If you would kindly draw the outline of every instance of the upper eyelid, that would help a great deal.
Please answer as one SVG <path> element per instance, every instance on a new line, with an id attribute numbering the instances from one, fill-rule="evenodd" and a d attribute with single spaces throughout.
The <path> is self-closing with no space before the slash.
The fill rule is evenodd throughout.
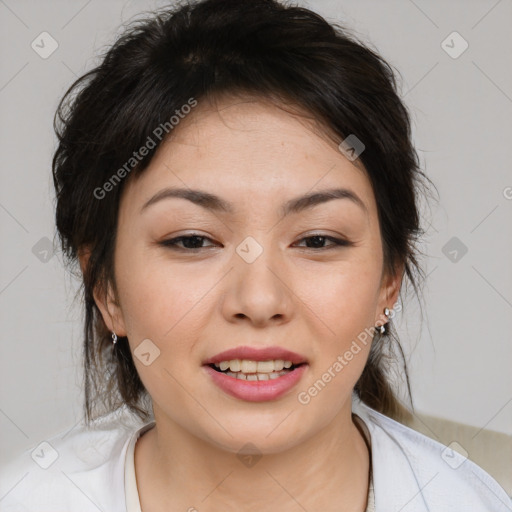
<path id="1" fill-rule="evenodd" d="M 340 239 L 348 241 L 348 238 L 343 235 L 332 234 L 324 233 L 310 233 L 302 236 L 299 240 L 312 237 L 320 237 Z M 174 236 L 165 239 L 162 241 L 166 241 L 184 238 L 194 237 L 203 238 L 207 239 L 211 241 L 214 241 L 210 236 L 199 233 L 194 232 L 190 233 L 187 233 Z"/>

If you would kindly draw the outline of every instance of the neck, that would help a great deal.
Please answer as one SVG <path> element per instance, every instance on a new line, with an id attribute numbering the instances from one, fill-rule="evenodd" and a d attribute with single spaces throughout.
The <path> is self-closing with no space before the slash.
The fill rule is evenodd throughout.
<path id="1" fill-rule="evenodd" d="M 331 423 L 305 441 L 278 453 L 252 454 L 252 458 L 228 451 L 195 436 L 189 431 L 155 411 L 156 425 L 139 439 L 135 448 L 135 469 L 142 510 L 150 512 L 164 510 L 191 510 L 195 507 L 202 512 L 207 512 L 221 509 L 227 511 L 255 511 L 278 509 L 283 512 L 302 509 L 311 510 L 335 510 L 342 504 L 346 511 L 365 511 L 369 480 L 369 452 L 362 435 L 352 419 L 350 400 Z"/>

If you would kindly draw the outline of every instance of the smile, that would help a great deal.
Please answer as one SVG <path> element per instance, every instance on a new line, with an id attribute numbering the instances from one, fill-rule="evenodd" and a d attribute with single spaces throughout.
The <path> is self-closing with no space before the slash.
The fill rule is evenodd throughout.
<path id="1" fill-rule="evenodd" d="M 232 359 L 210 365 L 215 369 L 224 373 L 229 376 L 245 380 L 265 380 L 274 379 L 287 373 L 295 368 L 295 365 L 290 361 L 277 360 L 259 361 L 244 359 Z"/>
<path id="2" fill-rule="evenodd" d="M 307 362 L 295 365 L 290 361 L 276 360 L 263 361 L 243 360 L 229 360 L 202 366 L 215 385 L 229 395 L 243 400 L 256 402 L 274 400 L 282 396 L 294 387 L 299 381 L 308 367 Z"/>

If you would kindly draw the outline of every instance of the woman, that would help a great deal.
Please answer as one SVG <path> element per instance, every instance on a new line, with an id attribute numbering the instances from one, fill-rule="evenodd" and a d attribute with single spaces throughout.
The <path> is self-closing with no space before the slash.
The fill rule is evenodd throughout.
<path id="1" fill-rule="evenodd" d="M 118 511 L 208 510 L 493 511 L 511 510 L 506 493 L 485 471 L 453 451 L 447 455 L 458 464 L 447 464 L 444 446 L 398 423 L 404 411 L 386 376 L 394 354 L 392 321 L 404 279 L 418 291 L 419 268 L 415 243 L 421 232 L 417 203 L 423 178 L 411 140 L 409 117 L 398 96 L 391 68 L 376 54 L 311 11 L 266 0 L 208 0 L 161 11 L 129 28 L 104 56 L 102 64 L 74 83 L 60 104 L 56 125 L 59 143 L 52 165 L 57 198 L 56 221 L 65 256 L 80 263 L 86 309 L 84 339 L 86 424 L 55 437 L 11 463 L 4 475 L 10 479 L 2 504 L 15 510 Z"/>

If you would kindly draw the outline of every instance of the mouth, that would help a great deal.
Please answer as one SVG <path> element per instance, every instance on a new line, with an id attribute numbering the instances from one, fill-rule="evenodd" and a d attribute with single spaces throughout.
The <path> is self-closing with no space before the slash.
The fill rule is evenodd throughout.
<path id="1" fill-rule="evenodd" d="M 308 361 L 301 355 L 279 347 L 269 347 L 262 349 L 257 349 L 250 347 L 239 347 L 218 354 L 203 362 L 203 367 L 215 385 L 230 396 L 247 401 L 257 402 L 273 400 L 277 399 L 291 390 L 300 380 L 309 367 Z"/>
<path id="2" fill-rule="evenodd" d="M 290 373 L 302 366 L 307 365 L 307 363 L 294 364 L 290 361 L 276 360 L 261 361 L 247 360 L 237 360 L 224 361 L 217 363 L 212 363 L 208 365 L 212 369 L 229 377 L 241 380 L 252 381 L 264 381 L 277 379 Z"/>

